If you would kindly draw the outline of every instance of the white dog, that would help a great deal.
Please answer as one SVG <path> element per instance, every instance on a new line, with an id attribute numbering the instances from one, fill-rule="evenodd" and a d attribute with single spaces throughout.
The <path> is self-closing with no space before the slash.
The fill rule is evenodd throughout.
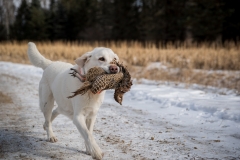
<path id="1" fill-rule="evenodd" d="M 110 49 L 101 47 L 86 53 L 80 57 L 76 59 L 76 65 L 73 66 L 72 64 L 61 62 L 53 62 L 45 58 L 41 55 L 37 49 L 35 44 L 30 42 L 28 45 L 28 55 L 30 60 L 32 64 L 43 69 L 44 71 L 39 86 L 39 102 L 41 110 L 43 113 L 45 118 L 45 122 L 43 126 L 47 133 L 48 140 L 51 142 L 56 142 L 57 140 L 53 132 L 52 127 L 52 121 L 60 114 L 65 115 L 71 119 L 85 140 L 86 152 L 94 158 L 98 159 L 102 159 L 103 153 L 100 148 L 97 144 L 92 134 L 94 125 L 96 119 L 96 115 L 104 99 L 105 91 L 103 91 L 99 94 L 94 94 L 90 93 L 90 99 L 88 95 L 79 95 L 70 99 L 66 98 L 72 94 L 72 92 L 79 88 L 83 84 L 80 80 L 71 76 L 70 75 L 70 68 L 75 68 L 73 69 L 79 70 L 80 75 L 88 72 L 89 69 L 96 66 L 101 67 L 108 73 L 115 73 L 119 72 L 119 68 L 115 65 L 110 63 L 114 60 L 119 60 L 118 56 Z M 54 105 L 54 99 L 58 106 L 52 113 Z M 84 76 L 80 77 L 84 81 Z"/>

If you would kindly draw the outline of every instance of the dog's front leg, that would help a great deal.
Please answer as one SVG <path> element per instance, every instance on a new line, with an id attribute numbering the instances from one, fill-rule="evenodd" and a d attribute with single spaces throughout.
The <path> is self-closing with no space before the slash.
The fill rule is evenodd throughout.
<path id="1" fill-rule="evenodd" d="M 93 135 L 93 129 L 96 118 L 96 115 L 91 115 L 93 116 L 87 117 L 86 121 L 86 125 L 91 135 Z M 90 149 L 89 149 L 87 144 L 85 142 L 86 149 L 86 153 L 90 155 L 91 153 Z"/>
<path id="2" fill-rule="evenodd" d="M 95 140 L 92 135 L 92 134 L 88 129 L 85 121 L 86 119 L 86 117 L 84 115 L 80 114 L 76 115 L 74 115 L 73 123 L 74 123 L 83 137 L 84 138 L 87 150 L 88 151 L 90 151 L 91 156 L 94 158 L 98 159 L 102 159 L 103 155 L 102 151 L 101 150 L 97 144 Z"/>

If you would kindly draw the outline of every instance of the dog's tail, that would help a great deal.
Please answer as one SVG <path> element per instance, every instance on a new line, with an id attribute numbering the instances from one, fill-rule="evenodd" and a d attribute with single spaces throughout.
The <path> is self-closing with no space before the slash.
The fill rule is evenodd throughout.
<path id="1" fill-rule="evenodd" d="M 49 60 L 42 56 L 38 50 L 35 44 L 31 42 L 29 42 L 28 45 L 28 52 L 27 50 L 28 56 L 30 61 L 34 66 L 42 68 L 44 70 L 49 65 L 53 62 Z"/>

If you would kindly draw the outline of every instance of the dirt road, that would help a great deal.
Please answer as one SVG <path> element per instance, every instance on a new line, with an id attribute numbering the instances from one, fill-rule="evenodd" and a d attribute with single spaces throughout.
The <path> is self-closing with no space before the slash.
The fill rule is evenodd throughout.
<path id="1" fill-rule="evenodd" d="M 236 159 L 240 158 L 238 148 L 230 148 L 217 141 L 204 140 L 203 136 L 195 137 L 189 136 L 189 127 L 172 124 L 167 121 L 162 117 L 155 115 L 150 115 L 149 113 L 126 106 L 120 106 L 104 103 L 100 109 L 94 129 L 94 136 L 98 144 L 105 154 L 104 159 L 110 160 L 117 159 L 121 160 L 132 159 L 137 159 L 141 160 L 148 159 L 210 159 Z M 4 69 L 4 66 L 0 66 L 0 159 L 72 159 L 87 160 L 92 158 L 85 153 L 85 147 L 83 139 L 72 122 L 65 117 L 60 115 L 53 123 L 53 130 L 58 139 L 58 143 L 51 143 L 46 140 L 46 134 L 42 126 L 44 121 L 43 116 L 38 106 L 38 84 L 41 77 L 34 75 L 23 74 L 29 71 L 20 72 L 13 68 Z M 204 133 L 199 126 L 192 126 L 190 131 L 196 135 L 200 132 Z M 212 135 L 216 137 L 222 132 L 209 129 L 206 134 Z M 31 69 L 31 67 L 22 67 L 26 70 Z"/>
<path id="2" fill-rule="evenodd" d="M 93 159 L 88 155 L 86 155 L 83 140 L 76 128 L 72 123 L 72 122 L 65 117 L 60 115 L 53 123 L 53 129 L 59 141 L 56 143 L 51 143 L 46 141 L 46 132 L 43 130 L 42 125 L 44 121 L 43 116 L 38 106 L 38 91 L 37 91 L 39 79 L 40 78 L 32 76 L 26 77 L 16 76 L 3 70 L 0 70 L 0 146 L 0 159 L 82 159 Z M 96 140 L 104 152 L 104 159 L 148 159 L 141 150 L 138 151 L 131 149 L 132 143 L 131 137 L 126 139 L 121 136 L 122 132 L 126 132 L 128 134 L 135 134 L 135 131 L 129 132 L 132 127 L 129 123 L 129 119 L 125 119 L 124 113 L 126 112 L 126 109 L 120 111 L 114 106 L 104 103 L 98 116 L 94 131 L 94 133 Z M 136 110 L 136 115 L 143 114 Z M 152 156 L 157 158 L 157 152 Z"/>

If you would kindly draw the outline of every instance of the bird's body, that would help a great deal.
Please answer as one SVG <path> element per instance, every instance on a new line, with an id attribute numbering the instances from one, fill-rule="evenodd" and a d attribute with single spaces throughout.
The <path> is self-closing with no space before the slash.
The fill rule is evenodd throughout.
<path id="1" fill-rule="evenodd" d="M 71 98 L 79 94 L 83 95 L 84 94 L 89 90 L 94 94 L 99 93 L 104 90 L 111 89 L 115 89 L 123 77 L 123 73 L 121 72 L 114 74 L 106 74 L 106 73 L 102 68 L 98 67 L 94 67 L 90 69 L 86 75 L 86 80 L 83 84 L 81 88 L 74 92 L 73 91 L 74 95 L 67 97 L 70 98 Z"/>
<path id="2" fill-rule="evenodd" d="M 107 74 L 103 69 L 99 67 L 95 67 L 91 68 L 85 76 L 86 76 L 86 80 L 83 84 L 80 89 L 76 90 L 73 95 L 68 97 L 68 98 L 72 98 L 79 94 L 83 95 L 84 94 L 90 90 L 93 94 L 95 94 L 99 93 L 104 90 L 111 89 L 115 89 L 114 97 L 115 101 L 122 105 L 123 95 L 125 93 L 129 91 L 132 85 L 132 82 L 130 74 L 126 68 L 121 64 L 117 62 L 115 62 L 121 69 L 119 73 L 113 74 Z M 74 72 L 78 72 L 75 69 Z M 76 74 L 74 73 L 70 73 L 74 75 Z"/>

